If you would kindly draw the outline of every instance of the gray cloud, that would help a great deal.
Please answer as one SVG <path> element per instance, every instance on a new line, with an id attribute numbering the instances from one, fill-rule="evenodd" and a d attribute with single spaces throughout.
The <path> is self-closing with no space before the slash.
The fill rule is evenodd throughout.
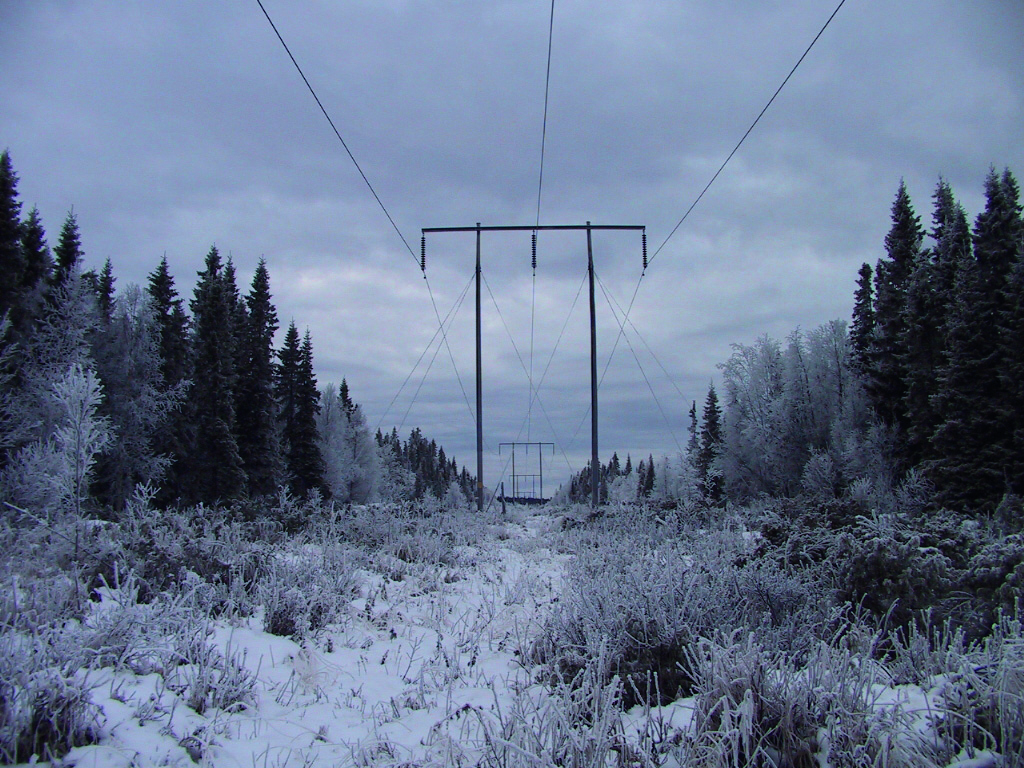
<path id="1" fill-rule="evenodd" d="M 11 149 L 25 205 L 38 205 L 52 237 L 74 204 L 90 266 L 112 257 L 121 284 L 143 281 L 165 251 L 184 295 L 212 242 L 233 256 L 244 284 L 265 254 L 280 315 L 312 329 L 321 383 L 347 377 L 373 426 L 400 423 L 423 366 L 386 415 L 385 410 L 436 328 L 434 310 L 418 269 L 359 178 L 254 2 L 60 2 L 6 3 L 0 11 L 0 142 Z M 895 186 L 904 177 L 925 223 L 936 178 L 946 176 L 973 216 L 982 204 L 982 180 L 989 164 L 1024 170 L 1020 128 L 1024 114 L 1024 13 L 1018 0 L 872 2 L 847 3 L 721 178 L 656 260 L 641 285 L 631 318 L 672 377 L 669 382 L 641 343 L 631 337 L 671 425 L 667 427 L 626 345 L 620 344 L 602 389 L 602 455 L 670 451 L 684 438 L 688 401 L 700 402 L 730 344 L 848 316 L 857 266 L 879 259 Z M 548 2 L 265 2 L 266 6 L 411 246 L 417 251 L 419 227 L 534 222 L 549 6 Z M 583 3 L 557 3 L 542 219 L 545 223 L 646 223 L 652 254 L 702 188 L 833 9 L 816 2 Z M 561 443 L 575 465 L 586 459 L 589 424 L 568 444 L 586 410 L 589 389 L 584 295 L 573 314 L 540 394 Z M 536 291 L 534 372 L 546 362 L 583 274 L 585 254 L 580 236 L 542 233 Z M 485 291 L 487 444 L 514 438 L 525 415 L 530 386 Z M 441 349 L 403 428 L 417 425 L 472 465 L 474 428 L 447 351 Z M 529 269 L 529 236 L 485 236 L 484 270 L 522 355 L 528 358 L 533 283 Z M 440 313 L 446 313 L 472 273 L 472 236 L 431 237 L 427 270 Z M 640 275 L 638 244 L 624 237 L 594 237 L 599 275 L 618 302 L 628 303 Z M 452 354 L 472 402 L 472 295 L 450 329 Z M 619 330 L 599 292 L 601 368 Z M 551 429 L 535 407 L 531 439 L 552 439 Z"/>

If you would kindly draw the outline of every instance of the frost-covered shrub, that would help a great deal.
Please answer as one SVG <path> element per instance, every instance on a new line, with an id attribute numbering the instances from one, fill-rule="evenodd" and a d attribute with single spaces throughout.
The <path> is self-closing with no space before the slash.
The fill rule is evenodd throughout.
<path id="1" fill-rule="evenodd" d="M 1005 765 L 1024 765 L 1024 636 L 1020 620 L 1006 616 L 1000 616 L 988 637 L 972 646 L 944 673 L 938 694 L 941 707 L 935 724 L 941 736 L 956 749 L 987 749 L 1002 755 Z"/>
<path id="2" fill-rule="evenodd" d="M 614 673 L 624 676 L 623 706 L 630 707 L 647 687 L 648 675 L 656 675 L 661 699 L 667 702 L 688 692 L 692 683 L 686 651 L 697 639 L 723 629 L 741 627 L 756 634 L 767 647 L 794 658 L 802 658 L 832 623 L 827 589 L 808 576 L 782 570 L 771 560 L 750 561 L 750 546 L 739 532 L 705 533 L 699 547 L 675 538 L 645 537 L 643 525 L 634 536 L 605 522 L 606 531 L 580 534 L 575 548 L 577 555 L 569 567 L 561 598 L 530 653 L 530 661 L 545 664 L 567 680 L 599 658 L 606 660 L 606 683 Z"/>
<path id="3" fill-rule="evenodd" d="M 129 505 L 121 523 L 125 569 L 136 574 L 140 583 L 139 599 L 146 603 L 167 590 L 179 590 L 188 582 L 198 580 L 209 585 L 207 608 L 215 613 L 231 610 L 247 614 L 251 609 L 250 598 L 261 564 L 266 558 L 267 547 L 256 538 L 256 526 L 230 520 L 224 511 L 201 506 L 177 511 L 161 511 Z"/>
<path id="4" fill-rule="evenodd" d="M 33 759 L 57 760 L 74 747 L 97 743 L 99 727 L 99 709 L 91 700 L 89 683 L 72 658 L 59 658 L 47 638 L 48 632 L 42 631 L 32 637 L 5 630 L 0 636 L 0 762 L 7 764 L 27 762 Z"/>
<path id="5" fill-rule="evenodd" d="M 264 630 L 275 635 L 305 639 L 343 618 L 349 602 L 355 594 L 357 583 L 348 555 L 339 548 L 322 545 L 304 547 L 294 552 L 284 552 L 267 564 L 260 576 L 259 598 L 264 608 Z"/>
<path id="6" fill-rule="evenodd" d="M 1018 615 L 1024 599 L 1024 534 L 1015 534 L 991 541 L 980 548 L 966 565 L 959 588 L 973 597 L 970 604 L 974 621 L 969 628 L 975 636 L 985 635 L 1001 611 L 1006 615 Z"/>
<path id="7" fill-rule="evenodd" d="M 168 688 L 180 695 L 186 704 L 201 716 L 209 709 L 218 709 L 227 712 L 235 712 L 247 710 L 255 702 L 255 687 L 257 680 L 255 673 L 248 669 L 245 662 L 245 654 L 234 651 L 229 647 L 225 654 L 205 641 L 194 645 L 180 666 L 176 667 L 168 677 Z"/>
<path id="8" fill-rule="evenodd" d="M 939 765 L 936 746 L 920 736 L 911 726 L 913 713 L 896 708 L 873 707 L 878 683 L 885 679 L 881 669 L 870 660 L 821 642 L 805 662 L 797 665 L 784 655 L 767 651 L 751 636 L 740 632 L 698 641 L 688 652 L 695 679 L 695 709 L 690 731 L 680 749 L 680 764 L 733 768 L 761 765 L 805 767 L 827 765 L 836 768 L 882 765 L 904 768 Z"/>
<path id="9" fill-rule="evenodd" d="M 950 560 L 936 548 L 922 546 L 920 535 L 897 526 L 883 527 L 864 525 L 852 533 L 844 533 L 839 540 L 835 558 L 841 563 L 839 571 L 839 598 L 861 605 L 879 617 L 887 616 L 894 625 L 907 624 L 916 612 L 933 606 L 947 596 L 954 583 Z"/>
<path id="10" fill-rule="evenodd" d="M 615 752 L 619 753 L 618 765 L 656 766 L 660 764 L 653 755 L 634 753 L 626 743 L 619 714 L 622 682 L 618 677 L 606 682 L 596 670 L 601 666 L 599 662 L 583 670 L 571 681 L 558 681 L 548 689 L 535 685 L 515 690 L 510 702 L 497 707 L 474 707 L 471 711 L 475 718 L 467 723 L 464 731 L 485 747 L 479 765 L 490 767 L 527 765 L 542 766 L 592 767 L 609 765 L 609 758 Z M 629 762 L 627 754 L 633 754 L 638 760 Z"/>

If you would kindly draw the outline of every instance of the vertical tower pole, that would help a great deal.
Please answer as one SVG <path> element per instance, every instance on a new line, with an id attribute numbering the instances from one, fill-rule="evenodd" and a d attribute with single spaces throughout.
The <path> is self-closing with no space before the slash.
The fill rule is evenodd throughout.
<path id="1" fill-rule="evenodd" d="M 543 445 L 538 446 L 539 462 L 539 482 L 540 486 L 539 497 L 542 501 L 543 499 Z"/>
<path id="2" fill-rule="evenodd" d="M 476 265 L 475 269 L 476 287 L 476 431 L 477 465 L 477 503 L 478 513 L 483 511 L 484 492 L 483 475 L 483 433 L 482 410 L 482 365 L 481 361 L 482 353 L 481 306 L 481 240 L 480 223 L 477 221 L 476 238 Z"/>
<path id="3" fill-rule="evenodd" d="M 591 504 L 593 509 L 597 509 L 599 502 L 599 474 L 600 466 L 598 456 L 598 406 L 597 391 L 598 385 L 597 374 L 596 328 L 595 305 L 595 284 L 590 221 L 587 225 L 588 270 L 589 284 L 590 326 L 591 376 L 592 447 L 591 456 L 591 489 L 592 495 Z"/>

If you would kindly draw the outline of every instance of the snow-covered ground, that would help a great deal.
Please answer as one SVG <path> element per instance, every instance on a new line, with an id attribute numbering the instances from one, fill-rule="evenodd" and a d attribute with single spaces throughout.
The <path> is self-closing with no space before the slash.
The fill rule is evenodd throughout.
<path id="1" fill-rule="evenodd" d="M 484 734 L 502 708 L 512 707 L 512 693 L 533 684 L 519 659 L 557 598 L 566 555 L 549 547 L 551 520 L 545 515 L 521 515 L 475 545 L 459 547 L 454 565 L 411 567 L 389 574 L 366 570 L 358 571 L 359 597 L 351 601 L 348 616 L 303 647 L 291 639 L 265 633 L 260 613 L 234 623 L 217 621 L 209 639 L 223 654 L 238 657 L 257 680 L 255 702 L 239 711 L 208 710 L 201 715 L 186 706 L 157 673 L 142 676 L 108 668 L 92 675 L 93 699 L 102 709 L 101 743 L 72 750 L 63 762 L 84 767 L 207 765 L 231 766 L 442 765 L 476 764 L 486 747 Z"/>
<path id="2" fill-rule="evenodd" d="M 694 695 L 658 706 L 642 704 L 622 713 L 623 670 L 600 659 L 614 651 L 615 617 L 642 608 L 643 623 L 697 618 L 686 610 L 715 611 L 713 573 L 752 543 L 745 529 L 714 535 L 698 530 L 703 550 L 657 532 L 670 529 L 665 520 L 630 511 L 604 532 L 581 523 L 565 510 L 514 508 L 507 518 L 451 515 L 394 517 L 387 509 L 367 510 L 365 519 L 353 520 L 328 569 L 325 552 L 337 543 L 324 538 L 284 539 L 264 551 L 309 579 L 299 591 L 323 590 L 314 580 L 328 570 L 345 602 L 328 625 L 292 638 L 266 632 L 265 609 L 225 611 L 217 620 L 197 601 L 201 587 L 136 603 L 137 581 L 125 578 L 122 589 L 103 589 L 84 617 L 45 637 L 52 646 L 77 642 L 90 647 L 52 652 L 91 661 L 52 680 L 76 679 L 88 692 L 97 743 L 73 748 L 54 765 L 105 768 L 195 765 L 254 768 L 353 766 L 636 766 L 668 768 L 685 765 L 834 768 L 865 765 L 979 768 L 1013 765 L 985 748 L 998 738 L 976 729 L 983 743 L 960 749 L 965 713 L 1015 738 L 1024 723 L 1021 695 L 1024 653 L 1019 623 L 1007 622 L 988 656 L 970 656 L 953 642 L 897 657 L 888 667 L 855 650 L 855 631 L 840 642 L 810 645 L 801 667 L 741 629 L 706 627 L 688 641 Z M 24 631 L 7 635 L 1 652 L 22 653 L 30 643 Z M 564 660 L 583 657 L 583 669 L 561 668 L 573 681 L 553 674 Z M 569 637 L 583 638 L 563 655 L 551 645 Z M 262 606 L 287 601 L 262 592 Z M 14 584 L 15 602 L 28 593 Z M 983 720 L 998 709 L 1003 721 Z"/>

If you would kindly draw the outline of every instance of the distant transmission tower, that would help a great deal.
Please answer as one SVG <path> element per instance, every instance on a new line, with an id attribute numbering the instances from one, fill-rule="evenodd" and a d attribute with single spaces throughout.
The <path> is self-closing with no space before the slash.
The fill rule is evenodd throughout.
<path id="1" fill-rule="evenodd" d="M 481 335 L 481 232 L 548 231 L 586 231 L 589 285 L 591 376 L 591 420 L 592 424 L 591 467 L 591 504 L 594 509 L 599 505 L 598 414 L 595 291 L 592 239 L 592 231 L 640 231 L 642 235 L 642 256 L 645 270 L 647 265 L 646 238 L 646 227 L 641 225 L 592 225 L 589 221 L 583 225 L 507 226 L 481 226 L 478 221 L 477 226 L 426 228 L 421 229 L 421 269 L 425 271 L 426 257 L 426 234 L 431 233 L 476 232 L 476 238 L 476 428 L 477 452 L 477 509 L 483 511 L 483 447 Z"/>

